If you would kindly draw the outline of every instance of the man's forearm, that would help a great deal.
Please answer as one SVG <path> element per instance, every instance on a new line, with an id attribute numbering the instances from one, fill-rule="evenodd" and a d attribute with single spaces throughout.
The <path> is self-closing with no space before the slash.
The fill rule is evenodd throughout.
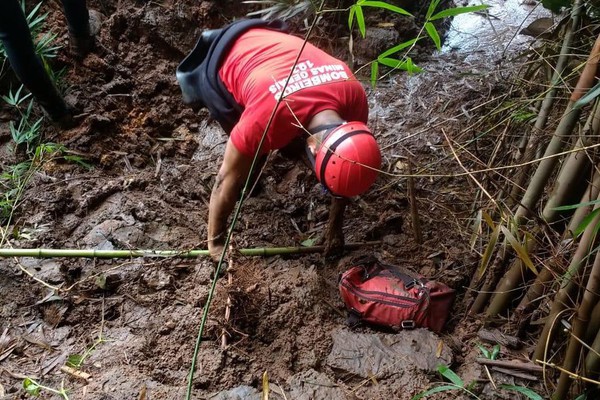
<path id="1" fill-rule="evenodd" d="M 208 230 L 208 241 L 223 242 L 225 238 L 227 222 L 228 218 L 232 211 L 237 200 L 236 191 L 232 191 L 222 179 L 218 175 L 211 194 L 209 207 Z"/>

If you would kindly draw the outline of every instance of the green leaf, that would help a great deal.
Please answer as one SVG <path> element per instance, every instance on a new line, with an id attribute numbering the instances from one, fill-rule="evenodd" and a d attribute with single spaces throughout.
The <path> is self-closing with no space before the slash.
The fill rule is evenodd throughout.
<path id="1" fill-rule="evenodd" d="M 72 354 L 74 355 L 69 355 L 69 356 L 66 362 L 66 365 L 72 368 L 79 368 L 82 366 L 83 362 L 83 356 L 82 356 L 78 354 Z"/>
<path id="2" fill-rule="evenodd" d="M 386 9 L 403 15 L 410 16 L 414 16 L 402 8 L 401 8 L 382 1 L 367 1 L 360 2 L 361 6 L 365 6 Z"/>
<path id="3" fill-rule="evenodd" d="M 439 4 L 440 0 L 432 0 L 429 5 L 426 15 L 426 20 L 429 20 L 431 16 Z"/>
<path id="4" fill-rule="evenodd" d="M 41 389 L 39 385 L 29 378 L 25 378 L 23 382 L 23 387 L 27 392 L 30 395 L 35 396 L 39 396 Z"/>
<path id="5" fill-rule="evenodd" d="M 556 207 L 552 210 L 562 211 L 566 210 L 570 210 L 586 206 L 600 204 L 600 200 L 595 200 L 587 202 L 571 205 L 568 205 Z"/>
<path id="6" fill-rule="evenodd" d="M 465 387 L 464 386 L 464 383 L 462 379 L 453 371 L 447 366 L 445 365 L 439 365 L 437 369 L 438 369 L 438 372 L 455 385 L 461 388 Z"/>
<path id="7" fill-rule="evenodd" d="M 427 32 L 435 44 L 437 49 L 441 51 L 441 40 L 439 35 L 435 27 L 430 21 L 425 24 L 425 28 Z"/>
<path id="8" fill-rule="evenodd" d="M 481 259 L 481 263 L 478 272 L 477 277 L 478 275 L 478 280 L 482 278 L 485 273 L 494 253 L 495 247 L 497 243 L 499 237 L 500 229 L 500 225 L 496 225 L 491 233 L 488 245 L 486 247 Z"/>
<path id="9" fill-rule="evenodd" d="M 406 42 L 404 42 L 385 51 L 378 56 L 378 60 L 380 58 L 386 58 L 406 48 L 415 44 L 421 38 L 416 38 L 410 40 Z"/>
<path id="10" fill-rule="evenodd" d="M 580 108 L 594 100 L 599 96 L 600 96 L 600 82 L 599 82 L 577 101 L 573 104 L 573 110 L 579 109 Z"/>
<path id="11" fill-rule="evenodd" d="M 397 59 L 389 58 L 380 58 L 378 57 L 377 61 L 382 64 L 395 69 L 399 69 L 407 71 L 414 73 L 422 72 L 421 68 L 413 64 L 412 65 L 412 60 L 408 59 L 403 61 Z"/>
<path id="12" fill-rule="evenodd" d="M 538 272 L 535 267 L 525 248 L 521 245 L 512 233 L 505 227 L 501 225 L 501 229 L 506 238 L 509 242 L 512 248 L 514 249 L 518 256 L 525 265 L 537 276 Z"/>
<path id="13" fill-rule="evenodd" d="M 484 358 L 489 359 L 491 359 L 491 352 L 482 345 L 481 344 L 477 344 L 477 346 L 483 354 Z"/>
<path id="14" fill-rule="evenodd" d="M 414 396 L 411 400 L 419 400 L 424 397 L 429 396 L 429 395 L 441 392 L 455 390 L 456 390 L 461 388 L 453 385 L 441 385 L 443 386 L 438 386 L 421 393 L 418 394 Z"/>
<path id="15" fill-rule="evenodd" d="M 577 227 L 573 233 L 574 236 L 577 237 L 581 235 L 587 228 L 589 225 L 596 217 L 600 212 L 600 208 L 594 210 L 585 217 L 582 221 Z"/>
<path id="16" fill-rule="evenodd" d="M 476 6 L 457 7 L 444 10 L 432 16 L 429 20 L 430 21 L 436 20 L 448 17 L 453 17 L 462 14 L 472 12 L 481 11 L 490 7 L 487 5 L 480 5 Z"/>
<path id="17" fill-rule="evenodd" d="M 501 388 L 507 390 L 511 391 L 515 391 L 524 395 L 529 399 L 532 400 L 544 400 L 543 397 L 531 389 L 521 386 L 502 384 L 504 385 L 500 385 Z"/>
<path id="18" fill-rule="evenodd" d="M 499 354 L 501 349 L 501 348 L 500 344 L 497 344 L 493 347 L 491 355 L 491 360 L 495 360 Z"/>
<path id="19" fill-rule="evenodd" d="M 348 26 L 350 31 L 352 31 L 353 23 L 354 22 L 355 10 L 356 6 L 354 5 L 350 7 L 350 10 L 348 20 Z"/>
<path id="20" fill-rule="evenodd" d="M 364 17 L 364 15 L 361 7 L 356 7 L 355 11 L 357 23 L 359 28 L 359 32 L 360 32 L 362 37 L 365 38 L 366 36 L 366 27 Z"/>
<path id="21" fill-rule="evenodd" d="M 376 86 L 377 81 L 379 72 L 379 64 L 377 61 L 373 61 L 371 65 L 371 84 L 374 89 Z"/>

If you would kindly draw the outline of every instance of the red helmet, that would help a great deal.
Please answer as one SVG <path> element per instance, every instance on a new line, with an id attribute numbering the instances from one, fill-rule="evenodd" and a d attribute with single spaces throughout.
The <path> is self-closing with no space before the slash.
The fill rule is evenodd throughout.
<path id="1" fill-rule="evenodd" d="M 328 132 L 317 151 L 315 159 L 315 171 L 317 178 L 332 194 L 345 197 L 352 197 L 363 193 L 369 189 L 374 182 L 381 166 L 381 155 L 377 142 L 369 129 L 364 123 L 355 121 L 342 124 Z"/>

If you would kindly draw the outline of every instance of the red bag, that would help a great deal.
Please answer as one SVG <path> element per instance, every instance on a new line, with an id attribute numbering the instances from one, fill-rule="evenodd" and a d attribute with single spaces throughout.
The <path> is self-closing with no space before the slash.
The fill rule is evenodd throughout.
<path id="1" fill-rule="evenodd" d="M 444 284 L 415 277 L 399 271 L 396 267 L 381 263 L 377 260 L 354 266 L 342 274 L 339 283 L 340 293 L 352 319 L 397 329 L 411 329 L 417 327 L 425 327 L 437 332 L 441 331 L 448 317 L 455 295 L 455 291 Z"/>

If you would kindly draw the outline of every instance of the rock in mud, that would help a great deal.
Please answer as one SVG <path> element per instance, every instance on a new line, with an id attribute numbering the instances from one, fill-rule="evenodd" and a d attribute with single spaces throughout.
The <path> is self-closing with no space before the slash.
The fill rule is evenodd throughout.
<path id="1" fill-rule="evenodd" d="M 394 334 L 369 334 L 355 333 L 346 329 L 333 332 L 333 348 L 327 359 L 327 364 L 334 369 L 364 378 L 368 378 L 374 375 L 381 379 L 389 377 L 402 371 L 417 369 L 428 371 L 433 371 L 441 364 L 449 365 L 452 360 L 452 353 L 436 334 L 425 329 L 407 330 Z"/>
<path id="2" fill-rule="evenodd" d="M 220 392 L 217 394 L 208 398 L 218 400 L 260 400 L 262 397 L 260 393 L 255 389 L 249 386 L 240 386 L 233 389 L 226 391 Z"/>

